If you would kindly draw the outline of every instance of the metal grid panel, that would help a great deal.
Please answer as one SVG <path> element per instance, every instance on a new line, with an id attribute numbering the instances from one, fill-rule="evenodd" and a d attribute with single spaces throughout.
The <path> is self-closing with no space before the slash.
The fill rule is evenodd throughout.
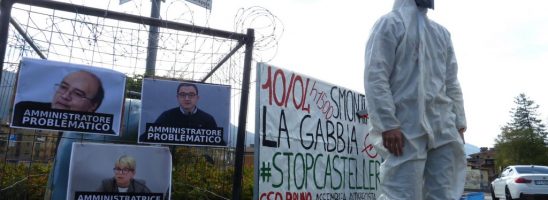
<path id="1" fill-rule="evenodd" d="M 50 167 L 55 154 L 58 133 L 7 128 L 9 120 L 19 61 L 24 57 L 40 58 L 43 54 L 47 59 L 79 64 L 83 64 L 112 69 L 125 73 L 129 77 L 142 77 L 145 71 L 149 25 L 140 24 L 51 9 L 16 4 L 12 10 L 12 27 L 9 34 L 0 88 L 0 120 L 1 124 L 0 139 L 0 175 L 0 195 L 14 197 L 20 199 L 34 199 L 30 191 L 41 190 L 45 188 L 32 188 L 30 179 L 37 177 L 47 181 L 47 173 L 34 169 L 33 165 Z M 157 77 L 197 81 L 201 81 L 238 43 L 231 39 L 160 28 L 157 59 L 155 73 Z M 205 82 L 211 83 L 232 85 L 231 121 L 236 124 L 238 119 L 236 110 L 240 100 L 242 77 L 242 68 L 244 56 L 242 49 L 238 51 Z M 219 167 L 229 167 L 233 162 L 235 156 L 232 148 L 223 149 L 197 148 L 204 155 L 219 152 L 212 156 Z M 21 177 L 9 177 L 8 170 L 21 167 L 25 171 Z M 13 191 L 29 191 L 25 194 L 17 194 Z M 23 32 L 18 32 L 13 26 L 19 26 Z M 230 131 L 235 135 L 236 131 L 234 127 Z M 234 145 L 235 141 L 228 141 Z"/>

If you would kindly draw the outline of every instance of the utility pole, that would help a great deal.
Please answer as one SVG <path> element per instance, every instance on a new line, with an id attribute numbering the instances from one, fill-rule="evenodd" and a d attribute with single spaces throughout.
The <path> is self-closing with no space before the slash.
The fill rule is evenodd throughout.
<path id="1" fill-rule="evenodd" d="M 147 52 L 146 68 L 145 77 L 155 76 L 155 67 L 157 55 L 158 46 L 159 32 L 159 27 L 155 26 L 150 26 L 149 30 L 149 34 Z M 159 19 L 160 13 L 161 0 L 151 0 L 151 18 Z"/>

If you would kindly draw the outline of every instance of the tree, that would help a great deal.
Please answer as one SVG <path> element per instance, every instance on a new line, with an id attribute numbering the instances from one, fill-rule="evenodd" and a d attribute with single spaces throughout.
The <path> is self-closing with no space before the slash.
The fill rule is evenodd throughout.
<path id="1" fill-rule="evenodd" d="M 128 98 L 135 99 L 140 99 L 140 95 L 142 86 L 143 75 L 134 74 L 133 77 L 127 77 L 126 80 L 126 86 L 128 93 L 126 97 Z"/>
<path id="2" fill-rule="evenodd" d="M 546 142 L 547 133 L 545 125 L 542 122 L 538 117 L 537 109 L 540 107 L 534 103 L 534 101 L 530 99 L 523 93 L 516 97 L 514 102 L 518 105 L 510 111 L 512 120 L 503 127 L 502 126 L 501 133 L 496 140 L 495 148 L 497 152 L 496 157 L 496 165 L 499 170 L 509 165 L 524 164 L 533 164 L 548 165 L 548 146 Z"/>

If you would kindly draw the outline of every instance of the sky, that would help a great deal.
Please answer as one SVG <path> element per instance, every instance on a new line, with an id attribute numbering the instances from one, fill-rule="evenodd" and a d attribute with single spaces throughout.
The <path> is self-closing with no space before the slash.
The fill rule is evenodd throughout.
<path id="1" fill-rule="evenodd" d="M 480 1 L 460 0 L 458 1 L 436 1 L 435 9 L 428 12 L 429 17 L 447 28 L 451 33 L 459 67 L 459 79 L 463 90 L 468 127 L 465 137 L 467 143 L 480 147 L 493 147 L 500 128 L 511 120 L 510 110 L 515 106 L 514 98 L 523 92 L 539 106 L 539 117 L 545 124 L 548 119 L 548 95 L 545 88 L 548 84 L 548 36 L 548 1 L 542 0 L 512 1 L 508 0 L 484 0 Z M 365 46 L 372 26 L 378 18 L 392 9 L 393 0 L 344 0 L 340 1 L 324 0 L 244 0 L 214 1 L 210 21 L 210 27 L 222 27 L 228 23 L 221 22 L 230 18 L 232 12 L 237 9 L 258 6 L 267 9 L 283 23 L 284 33 L 279 40 L 277 53 L 268 63 L 357 91 L 363 92 L 363 78 Z"/>
<path id="2" fill-rule="evenodd" d="M 548 82 L 546 66 L 548 63 L 548 0 L 538 0 L 515 1 L 507 0 L 473 0 L 441 1 L 437 0 L 434 10 L 428 11 L 429 18 L 445 26 L 451 33 L 459 68 L 459 79 L 463 90 L 468 127 L 465 137 L 467 143 L 480 147 L 493 147 L 500 128 L 511 120 L 510 111 L 515 106 L 514 98 L 522 92 L 539 105 L 539 117 L 545 124 L 548 120 L 548 95 L 544 89 Z M 255 47 L 255 61 L 260 61 L 363 93 L 363 78 L 365 45 L 373 25 L 377 19 L 392 10 L 393 0 L 212 0 L 212 10 L 209 11 L 183 0 L 166 0 L 162 5 L 161 15 L 162 19 L 194 24 L 229 31 L 245 32 L 245 27 L 254 28 L 258 38 L 263 35 L 274 34 L 275 44 L 271 40 L 263 41 L 269 45 L 276 44 L 274 49 L 261 50 Z M 65 0 L 76 4 L 93 5 L 103 8 L 106 2 L 110 10 L 122 9 L 139 9 L 144 17 L 150 14 L 149 0 L 134 0 L 119 6 L 117 0 L 105 1 L 87 0 Z M 256 19 L 237 27 L 239 16 L 248 15 L 248 19 Z"/>

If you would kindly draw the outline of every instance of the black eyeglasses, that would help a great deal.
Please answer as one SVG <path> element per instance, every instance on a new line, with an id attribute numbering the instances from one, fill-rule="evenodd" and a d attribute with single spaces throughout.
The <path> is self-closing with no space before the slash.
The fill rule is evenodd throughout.
<path id="1" fill-rule="evenodd" d="M 195 93 L 187 93 L 181 92 L 183 93 L 178 93 L 177 96 L 181 98 L 193 98 L 198 95 Z"/>
<path id="2" fill-rule="evenodd" d="M 113 167 L 113 171 L 116 173 L 120 173 L 125 175 L 126 174 L 130 172 L 131 172 L 135 171 L 133 169 L 123 168 L 123 169 L 115 167 L 114 169 Z"/>

